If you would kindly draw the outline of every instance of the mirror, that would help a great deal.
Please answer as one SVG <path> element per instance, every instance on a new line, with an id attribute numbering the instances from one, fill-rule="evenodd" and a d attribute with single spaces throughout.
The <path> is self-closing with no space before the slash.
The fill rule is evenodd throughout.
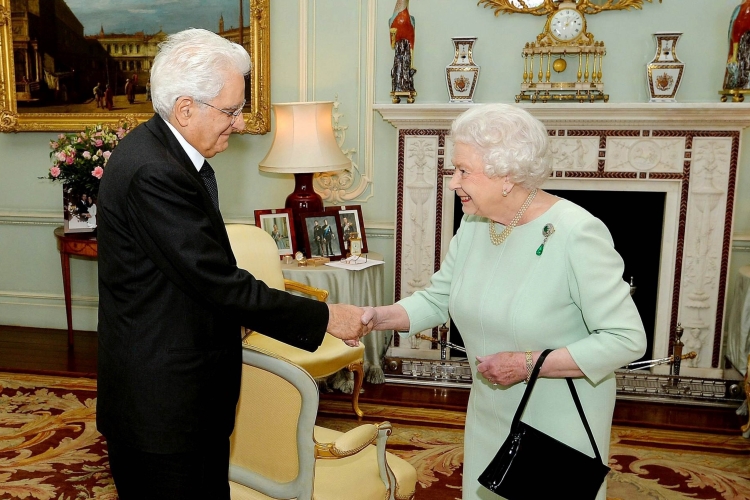
<path id="1" fill-rule="evenodd" d="M 115 124 L 123 120 L 136 124 L 147 120 L 154 114 L 149 98 L 149 71 L 159 43 L 169 34 L 191 27 L 205 28 L 245 47 L 251 57 L 253 67 L 246 86 L 245 133 L 264 134 L 270 130 L 270 0 L 216 0 L 211 8 L 187 8 L 184 2 L 144 2 L 140 0 L 121 0 L 115 3 L 74 0 L 63 2 L 41 2 L 29 0 L 0 0 L 0 132 L 45 131 L 78 131 L 87 126 L 100 123 Z M 103 95 L 108 82 L 112 96 L 109 104 Z"/>

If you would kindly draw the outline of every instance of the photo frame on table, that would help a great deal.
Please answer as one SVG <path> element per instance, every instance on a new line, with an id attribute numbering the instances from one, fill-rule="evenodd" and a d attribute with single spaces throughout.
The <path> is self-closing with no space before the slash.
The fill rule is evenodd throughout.
<path id="1" fill-rule="evenodd" d="M 337 214 L 330 212 L 317 212 L 313 213 L 307 213 L 302 215 L 302 225 L 305 231 L 304 238 L 306 255 L 309 257 L 326 257 L 333 261 L 342 259 L 346 257 L 343 242 L 341 225 Z"/>
<path id="2" fill-rule="evenodd" d="M 295 239 L 294 226 L 292 222 L 292 209 L 278 209 L 254 210 L 256 226 L 267 232 L 275 240 L 281 259 L 285 255 L 293 255 L 296 250 L 294 246 Z"/>
<path id="3" fill-rule="evenodd" d="M 74 132 L 99 123 L 114 126 L 123 121 L 136 125 L 146 121 L 154 115 L 150 94 L 149 77 L 157 46 L 166 36 L 191 27 L 207 29 L 244 47 L 252 60 L 252 69 L 246 81 L 246 103 L 243 113 L 246 128 L 240 133 L 265 134 L 270 130 L 270 0 L 215 0 L 202 9 L 187 9 L 178 2 L 157 2 L 145 11 L 137 0 L 121 0 L 117 2 L 90 2 L 86 0 L 68 0 L 64 2 L 35 2 L 39 12 L 32 12 L 31 7 L 17 10 L 13 0 L 0 0 L 0 132 L 54 131 Z M 108 83 L 111 90 L 110 103 L 103 96 Z"/>
<path id="4" fill-rule="evenodd" d="M 365 229 L 362 212 L 360 205 L 348 205 L 346 206 L 333 206 L 325 208 L 326 212 L 336 213 L 342 228 L 342 237 L 344 245 L 345 254 L 349 252 L 348 238 L 355 232 L 361 240 L 361 253 L 368 253 Z"/>

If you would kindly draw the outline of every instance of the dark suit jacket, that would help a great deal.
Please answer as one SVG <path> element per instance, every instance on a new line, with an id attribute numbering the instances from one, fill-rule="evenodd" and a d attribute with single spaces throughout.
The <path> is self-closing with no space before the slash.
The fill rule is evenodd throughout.
<path id="1" fill-rule="evenodd" d="M 199 173 L 161 117 L 156 116 L 127 135 L 112 154 L 101 182 L 98 201 L 99 329 L 97 426 L 106 437 L 152 453 L 178 453 L 199 445 L 205 439 L 227 438 L 232 432 L 239 391 L 241 367 L 240 326 L 244 326 L 312 352 L 322 341 L 328 321 L 327 305 L 272 289 L 237 267 L 220 213 L 214 209 Z"/>

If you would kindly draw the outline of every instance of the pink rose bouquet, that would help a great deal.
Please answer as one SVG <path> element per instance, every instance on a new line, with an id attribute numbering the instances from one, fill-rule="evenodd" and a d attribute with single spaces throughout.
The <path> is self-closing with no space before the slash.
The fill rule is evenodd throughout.
<path id="1" fill-rule="evenodd" d="M 100 180 L 106 171 L 106 166 L 112 152 L 119 142 L 132 128 L 128 122 L 122 122 L 118 126 L 96 125 L 88 127 L 82 132 L 75 133 L 59 134 L 57 138 L 50 141 L 50 158 L 53 164 L 44 178 L 65 183 L 73 193 L 85 193 L 97 197 Z"/>

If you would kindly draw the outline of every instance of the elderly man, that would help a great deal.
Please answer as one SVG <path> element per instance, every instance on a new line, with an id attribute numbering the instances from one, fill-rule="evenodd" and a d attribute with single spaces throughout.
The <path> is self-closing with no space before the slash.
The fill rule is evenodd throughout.
<path id="1" fill-rule="evenodd" d="M 157 115 L 125 136 L 111 157 L 100 187 L 98 220 L 99 276 L 99 335 L 97 425 L 108 442 L 110 465 L 120 499 L 228 499 L 229 436 L 233 430 L 241 369 L 240 325 L 245 326 L 311 352 L 319 346 L 326 331 L 352 345 L 370 329 L 361 323 L 362 309 L 346 305 L 330 305 L 272 290 L 236 265 L 219 208 L 218 190 L 212 168 L 206 160 L 226 149 L 231 132 L 244 128 L 245 78 L 250 69 L 249 55 L 242 47 L 205 30 L 191 29 L 169 36 L 156 56 L 151 72 L 152 98 Z"/>

